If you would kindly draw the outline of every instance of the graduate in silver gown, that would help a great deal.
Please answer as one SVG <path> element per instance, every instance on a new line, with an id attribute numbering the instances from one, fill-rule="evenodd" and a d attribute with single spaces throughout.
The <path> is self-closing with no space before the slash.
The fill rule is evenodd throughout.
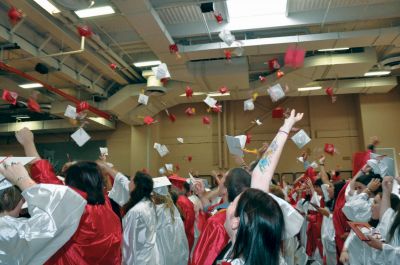
<path id="1" fill-rule="evenodd" d="M 29 176 L 25 168 L 20 164 L 15 164 L 5 167 L 0 164 L 0 174 L 6 178 L 0 177 L 1 184 L 0 187 L 0 264 L 8 264 L 19 265 L 30 264 L 35 265 L 42 264 L 52 256 L 60 248 L 68 241 L 75 232 L 78 226 L 86 204 L 86 200 L 73 190 L 66 186 L 47 184 L 36 184 Z M 30 218 L 18 218 L 24 199 L 27 202 Z M 4 184 L 8 182 L 8 186 Z"/>
<path id="2" fill-rule="evenodd" d="M 184 228 L 184 225 L 177 208 L 176 208 L 168 191 L 168 186 L 172 184 L 167 177 L 153 178 L 154 183 L 153 198 L 156 205 L 157 219 L 157 225 L 156 240 L 159 259 L 158 265 L 184 265 L 188 264 L 189 254 L 189 250 L 188 243 Z"/>

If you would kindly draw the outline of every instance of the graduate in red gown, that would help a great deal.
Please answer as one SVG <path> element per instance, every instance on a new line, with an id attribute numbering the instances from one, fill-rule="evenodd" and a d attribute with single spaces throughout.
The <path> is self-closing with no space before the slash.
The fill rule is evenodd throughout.
<path id="1" fill-rule="evenodd" d="M 108 196 L 105 195 L 103 179 L 101 172 L 97 164 L 93 162 L 79 162 L 70 166 L 66 171 L 65 184 L 74 190 L 87 200 L 87 204 L 79 224 L 78 228 L 75 233 L 66 244 L 53 255 L 45 264 L 48 265 L 90 265 L 94 264 L 101 265 L 120 265 L 122 260 L 121 249 L 122 230 L 119 218 L 115 214 L 112 210 Z M 31 168 L 31 177 L 38 183 L 64 184 L 55 175 L 52 165 L 46 160 L 42 160 L 37 152 L 32 133 L 29 129 L 25 128 L 15 134 L 17 139 L 25 149 L 26 156 L 37 157 Z"/>

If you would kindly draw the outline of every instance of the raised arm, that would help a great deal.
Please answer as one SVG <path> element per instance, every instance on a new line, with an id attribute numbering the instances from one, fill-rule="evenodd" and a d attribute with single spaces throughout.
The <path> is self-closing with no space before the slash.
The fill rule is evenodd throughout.
<path id="1" fill-rule="evenodd" d="M 268 192 L 270 183 L 277 165 L 283 149 L 283 147 L 294 124 L 302 119 L 304 113 L 295 113 L 295 110 L 292 110 L 290 116 L 286 118 L 284 123 L 269 146 L 266 152 L 263 154 L 254 170 L 253 169 L 252 176 L 251 187 L 259 189 Z"/>
<path id="2" fill-rule="evenodd" d="M 387 210 L 388 209 L 391 207 L 390 195 L 392 191 L 394 178 L 390 176 L 386 176 L 383 178 L 382 185 L 382 199 L 380 205 L 380 218 L 382 221 L 383 216 Z"/>
<path id="3" fill-rule="evenodd" d="M 325 167 L 325 156 L 322 156 L 319 160 L 320 171 L 321 179 L 324 184 L 330 184 L 329 178 L 326 172 Z"/>
<path id="4" fill-rule="evenodd" d="M 41 158 L 37 151 L 34 141 L 34 136 L 33 134 L 28 128 L 24 127 L 24 128 L 16 132 L 15 135 L 17 140 L 22 146 L 24 148 L 25 154 L 28 157 L 35 157 L 35 158 L 32 162 L 32 163 L 40 159 L 42 159 Z"/>

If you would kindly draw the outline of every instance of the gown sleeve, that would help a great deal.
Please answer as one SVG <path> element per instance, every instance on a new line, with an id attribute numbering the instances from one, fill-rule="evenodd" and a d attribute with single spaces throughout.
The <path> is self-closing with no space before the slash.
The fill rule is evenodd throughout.
<path id="1" fill-rule="evenodd" d="M 285 223 L 285 232 L 284 239 L 287 239 L 292 237 L 299 233 L 300 229 L 303 224 L 304 220 L 303 216 L 294 209 L 289 203 L 273 194 L 269 193 L 269 194 L 279 205 L 282 211 Z"/>
<path id="2" fill-rule="evenodd" d="M 29 219 L 23 218 L 15 218 L 8 216 L 0 218 L 0 264 L 15 264 L 19 265 L 28 264 L 42 264 L 47 260 L 70 239 L 77 229 L 86 204 L 86 200 L 71 189 L 65 186 L 46 184 L 39 184 L 29 188 L 21 193 L 27 202 L 29 212 L 31 216 Z"/>
<path id="3" fill-rule="evenodd" d="M 30 174 L 33 180 L 38 183 L 55 184 L 64 185 L 62 181 L 58 179 L 54 171 L 53 167 L 49 161 L 44 159 L 41 159 L 32 164 L 30 171 Z"/>
<path id="4" fill-rule="evenodd" d="M 384 264 L 387 265 L 397 265 L 400 259 L 400 248 L 399 246 L 395 247 L 391 245 L 387 244 L 383 244 L 383 249 L 382 249 L 384 260 Z"/>
<path id="5" fill-rule="evenodd" d="M 129 188 L 129 184 L 130 180 L 124 175 L 122 173 L 118 172 L 115 177 L 113 185 L 111 190 L 110 191 L 108 196 L 119 205 L 122 206 L 128 202 L 130 195 Z"/>
<path id="6" fill-rule="evenodd" d="M 372 214 L 371 209 L 371 202 L 369 199 L 368 195 L 365 193 L 360 193 L 362 194 L 355 195 L 349 200 L 344 205 L 342 210 L 345 215 L 349 220 L 357 222 L 368 222 L 370 219 Z"/>

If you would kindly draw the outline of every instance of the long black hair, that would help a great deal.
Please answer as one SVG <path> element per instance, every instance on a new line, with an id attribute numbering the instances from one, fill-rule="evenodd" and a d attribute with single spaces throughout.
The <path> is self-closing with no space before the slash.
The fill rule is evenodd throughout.
<path id="1" fill-rule="evenodd" d="M 250 188 L 251 182 L 251 175 L 247 171 L 242 168 L 234 168 L 230 170 L 229 171 L 226 177 L 224 184 L 227 189 L 228 197 L 228 201 L 231 202 L 242 192 L 246 189 Z"/>
<path id="2" fill-rule="evenodd" d="M 397 210 L 395 216 L 395 217 L 391 226 L 388 232 L 388 237 L 386 241 L 390 243 L 390 241 L 394 238 L 396 230 L 397 230 L 398 237 L 400 237 L 400 206 L 398 202 L 399 201 L 394 202 L 397 203 Z M 393 205 L 392 202 L 392 196 L 391 199 L 391 205 Z M 394 196 L 398 197 L 395 195 L 394 195 Z M 392 193 L 391 195 L 393 195 Z"/>
<path id="3" fill-rule="evenodd" d="M 101 204 L 105 204 L 104 189 L 104 184 L 102 175 L 98 165 L 94 162 L 85 161 L 81 161 L 76 163 L 72 165 L 66 170 L 65 175 L 65 184 L 71 187 L 73 187 L 86 193 L 87 195 L 87 203 L 91 205 Z"/>
<path id="4" fill-rule="evenodd" d="M 151 200 L 151 195 L 153 188 L 153 181 L 151 176 L 143 172 L 139 171 L 137 171 L 134 177 L 134 180 L 135 188 L 130 194 L 130 198 L 128 202 L 124 205 L 123 209 L 127 212 L 139 202 L 144 198 Z"/>
<path id="5" fill-rule="evenodd" d="M 282 211 L 277 202 L 270 196 L 261 190 L 249 188 L 242 193 L 237 205 L 235 216 L 239 217 L 240 221 L 235 241 L 231 255 L 231 259 L 241 258 L 245 261 L 245 265 L 261 264 L 266 265 L 275 265 L 279 264 L 281 245 L 283 238 L 285 224 Z"/>

